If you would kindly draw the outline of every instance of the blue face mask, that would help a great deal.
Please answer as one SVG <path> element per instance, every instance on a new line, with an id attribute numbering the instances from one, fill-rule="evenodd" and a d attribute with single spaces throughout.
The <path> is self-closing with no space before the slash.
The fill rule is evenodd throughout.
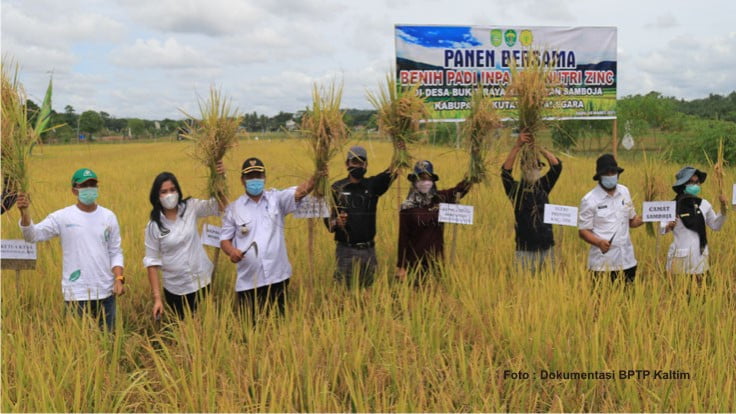
<path id="1" fill-rule="evenodd" d="M 265 179 L 250 179 L 246 181 L 246 191 L 249 195 L 258 196 L 263 192 L 264 187 L 265 183 Z"/>
<path id="2" fill-rule="evenodd" d="M 608 190 L 612 190 L 616 187 L 618 179 L 618 175 L 608 176 L 604 175 L 600 176 L 600 183 L 602 187 Z"/>
<path id="3" fill-rule="evenodd" d="M 694 196 L 696 196 L 700 193 L 701 189 L 700 185 L 696 184 L 690 184 L 685 187 L 684 193 Z"/>
<path id="4" fill-rule="evenodd" d="M 90 187 L 88 188 L 82 188 L 78 189 L 78 200 L 83 204 L 89 206 L 95 203 L 95 202 L 98 197 L 98 188 L 94 187 Z"/>

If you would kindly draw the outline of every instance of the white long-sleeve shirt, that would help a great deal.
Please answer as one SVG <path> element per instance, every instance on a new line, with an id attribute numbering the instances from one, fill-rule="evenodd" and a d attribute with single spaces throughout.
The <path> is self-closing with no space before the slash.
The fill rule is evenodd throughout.
<path id="1" fill-rule="evenodd" d="M 277 283 L 287 279 L 292 275 L 292 269 L 287 254 L 284 233 L 285 216 L 297 210 L 299 204 L 295 200 L 296 186 L 282 190 L 271 189 L 265 192 L 257 203 L 244 194 L 228 206 L 224 215 L 220 240 L 231 240 L 234 247 L 241 251 L 249 249 L 243 258 L 237 265 L 237 277 L 235 290 L 239 292 Z M 257 254 L 255 248 L 249 248 L 255 240 L 257 247 Z"/>
<path id="2" fill-rule="evenodd" d="M 177 217 L 175 221 L 169 221 L 162 213 L 161 220 L 163 227 L 168 231 L 161 231 L 155 222 L 149 221 L 145 231 L 145 240 L 146 252 L 143 262 L 144 267 L 161 266 L 164 289 L 176 295 L 185 295 L 195 292 L 201 288 L 207 286 L 211 281 L 213 266 L 202 244 L 196 221 L 202 217 L 219 215 L 219 207 L 215 198 L 209 200 L 191 199 L 187 200 L 185 210 L 182 206 L 178 207 Z M 183 216 L 180 215 L 183 208 Z"/>
<path id="3" fill-rule="evenodd" d="M 637 215 L 632 202 L 628 188 L 618 183 L 615 192 L 611 195 L 598 185 L 583 197 L 579 210 L 578 225 L 579 230 L 590 230 L 602 239 L 609 240 L 613 239 L 609 250 L 604 255 L 597 246 L 590 246 L 587 268 L 593 271 L 616 271 L 628 269 L 637 265 L 629 230 L 629 221 Z"/>
<path id="4" fill-rule="evenodd" d="M 92 212 L 83 212 L 75 204 L 50 214 L 38 224 L 32 223 L 28 226 L 20 226 L 25 240 L 31 243 L 45 241 L 58 236 L 61 241 L 63 256 L 62 278 L 61 283 L 65 301 L 98 300 L 112 296 L 114 281 L 113 267 L 123 266 L 123 257 L 119 225 L 114 213 L 100 205 Z"/>
<path id="5" fill-rule="evenodd" d="M 708 256 L 709 258 L 709 250 L 707 245 L 701 255 L 700 251 L 699 236 L 697 232 L 689 229 L 685 227 L 681 220 L 677 217 L 675 226 L 672 231 L 674 235 L 674 239 L 668 250 L 666 270 L 676 272 L 674 273 L 695 274 L 702 274 L 708 271 L 709 267 Z M 708 201 L 703 199 L 699 207 L 704 218 L 705 224 L 713 230 L 717 231 L 720 230 L 725 222 L 725 216 L 720 214 L 716 214 L 712 206 Z M 667 232 L 666 222 L 660 224 L 660 229 L 663 234 Z"/>

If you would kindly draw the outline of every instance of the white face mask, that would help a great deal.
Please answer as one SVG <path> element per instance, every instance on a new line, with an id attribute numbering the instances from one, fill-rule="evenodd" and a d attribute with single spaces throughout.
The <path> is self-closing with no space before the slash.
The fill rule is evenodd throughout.
<path id="1" fill-rule="evenodd" d="M 172 209 L 176 207 L 178 203 L 179 197 L 178 193 L 177 192 L 173 192 L 166 195 L 160 198 L 161 205 L 166 209 Z"/>
<path id="2" fill-rule="evenodd" d="M 416 186 L 417 190 L 423 194 L 427 194 L 432 188 L 434 183 L 430 180 L 421 180 L 416 183 Z"/>

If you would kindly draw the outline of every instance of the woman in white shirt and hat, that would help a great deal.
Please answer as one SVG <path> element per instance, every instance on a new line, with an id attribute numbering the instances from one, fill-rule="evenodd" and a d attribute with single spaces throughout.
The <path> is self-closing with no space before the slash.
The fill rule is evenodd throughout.
<path id="1" fill-rule="evenodd" d="M 706 180 L 707 174 L 691 166 L 685 166 L 676 175 L 676 182 L 672 187 L 676 194 L 676 220 L 663 226 L 663 233 L 672 231 L 674 235 L 674 240 L 669 249 L 666 268 L 668 272 L 697 275 L 701 276 L 708 272 L 709 266 L 708 260 L 709 252 L 706 230 L 706 226 L 716 231 L 720 230 L 724 224 L 727 208 L 727 201 L 724 196 L 720 196 L 721 214 L 716 214 L 711 204 L 706 200 L 699 197 L 702 183 Z"/>

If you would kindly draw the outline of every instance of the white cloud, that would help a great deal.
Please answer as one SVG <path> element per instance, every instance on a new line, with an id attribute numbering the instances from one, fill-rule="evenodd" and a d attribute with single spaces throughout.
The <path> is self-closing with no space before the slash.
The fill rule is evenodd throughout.
<path id="1" fill-rule="evenodd" d="M 169 38 L 162 42 L 157 39 L 137 39 L 134 45 L 125 47 L 121 49 L 112 52 L 112 62 L 118 65 L 123 66 L 139 68 L 162 68 L 164 69 L 198 67 L 211 65 L 205 57 L 193 47 L 180 44 L 175 38 Z"/>
<path id="2" fill-rule="evenodd" d="M 645 25 L 646 28 L 655 29 L 670 29 L 676 27 L 680 25 L 677 19 L 671 11 L 661 15 L 657 16 L 655 20 Z"/>
<path id="3" fill-rule="evenodd" d="M 663 48 L 643 55 L 633 60 L 629 66 L 634 69 L 621 77 L 621 84 L 631 83 L 626 89 L 627 93 L 644 93 L 655 90 L 669 96 L 674 96 L 687 99 L 700 98 L 712 92 L 726 94 L 736 89 L 736 74 L 733 69 L 736 65 L 736 31 L 727 35 L 707 38 L 701 38 L 695 35 L 682 35 L 672 40 Z"/>
<path id="4" fill-rule="evenodd" d="M 80 12 L 66 15 L 31 14 L 11 3 L 7 4 L 3 3 L 2 10 L 2 25 L 3 37 L 8 36 L 23 44 L 44 47 L 64 48 L 75 42 L 87 42 L 91 43 L 115 41 L 121 38 L 125 30 L 124 26 L 116 20 L 101 14 Z"/>

